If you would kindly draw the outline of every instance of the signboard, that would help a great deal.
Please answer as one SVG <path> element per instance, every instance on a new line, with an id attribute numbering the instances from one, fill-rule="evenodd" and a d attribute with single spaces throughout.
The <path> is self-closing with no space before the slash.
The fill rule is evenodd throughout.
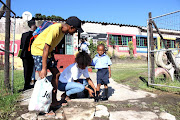
<path id="1" fill-rule="evenodd" d="M 16 40 L 14 46 L 14 56 L 17 56 L 18 54 L 18 50 L 19 52 L 21 40 Z M 0 49 L 4 49 L 3 50 L 5 49 L 5 41 L 1 40 L 0 41 Z M 10 51 L 12 51 L 13 45 L 12 47 L 13 41 L 10 41 Z M 0 55 L 4 55 L 4 51 L 2 51 L 0 50 Z"/>

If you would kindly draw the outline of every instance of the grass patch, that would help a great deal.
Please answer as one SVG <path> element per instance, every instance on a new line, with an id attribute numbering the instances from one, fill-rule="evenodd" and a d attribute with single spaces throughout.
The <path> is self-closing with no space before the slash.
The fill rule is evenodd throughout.
<path id="1" fill-rule="evenodd" d="M 14 73 L 14 94 L 11 94 L 10 90 L 9 92 L 5 91 L 1 86 L 0 90 L 1 94 L 0 95 L 0 119 L 8 119 L 8 115 L 13 112 L 16 108 L 15 103 L 16 105 L 16 101 L 20 94 L 17 92 L 18 90 L 23 88 L 24 83 L 23 72 L 22 70 L 15 70 Z M 4 80 L 2 76 L 0 79 L 1 83 L 2 86 L 3 84 L 2 80 L 3 81 Z M 0 75 L 4 76 L 3 75 L 3 71 L 0 71 Z"/>
<path id="2" fill-rule="evenodd" d="M 127 84 L 131 86 L 134 85 L 134 80 L 137 81 L 140 75 L 141 77 L 144 73 L 144 71 L 147 71 L 147 65 L 145 64 L 137 64 L 131 63 L 129 64 L 113 64 L 111 67 L 112 78 L 113 78 L 116 82 L 121 83 Z M 138 87 L 137 85 L 136 87 Z"/>
<path id="3" fill-rule="evenodd" d="M 180 89 L 174 88 L 165 87 L 153 86 L 148 86 L 147 83 L 148 78 L 147 75 L 148 71 L 147 64 L 145 63 L 131 63 L 125 64 L 119 63 L 121 64 L 113 64 L 111 67 L 112 78 L 116 81 L 116 82 L 125 84 L 138 89 L 140 88 L 149 91 L 159 90 L 163 91 L 179 93 L 180 91 Z M 172 80 L 163 81 L 165 80 L 160 80 L 156 79 L 155 82 L 155 83 L 163 85 L 166 85 L 180 87 L 180 82 L 178 80 L 170 81 Z"/>

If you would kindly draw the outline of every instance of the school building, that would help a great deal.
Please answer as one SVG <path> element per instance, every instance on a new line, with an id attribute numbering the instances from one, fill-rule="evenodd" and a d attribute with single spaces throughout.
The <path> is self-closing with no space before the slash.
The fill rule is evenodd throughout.
<path id="1" fill-rule="evenodd" d="M 87 21 L 83 21 L 82 27 L 84 31 L 85 32 L 80 35 L 76 32 L 73 36 L 69 35 L 65 35 L 65 36 L 58 46 L 57 46 L 55 50 L 56 56 L 62 56 L 65 58 L 65 56 L 69 56 L 69 58 L 73 56 L 76 51 L 77 53 L 78 47 L 79 39 L 82 35 L 83 36 L 88 38 L 88 40 L 92 39 L 94 44 L 97 44 L 97 41 L 104 41 L 106 42 L 108 47 L 108 51 L 112 52 L 113 48 L 112 47 L 112 41 L 115 41 L 115 54 L 116 56 L 125 55 L 129 55 L 128 41 L 132 41 L 133 43 L 133 48 L 134 46 L 133 52 L 134 56 L 147 56 L 147 27 L 133 25 L 129 25 L 112 23 L 97 22 Z M 28 31 L 29 29 L 26 21 L 23 21 L 21 17 L 16 19 L 15 40 L 15 68 L 17 68 L 22 67 L 22 63 L 20 58 L 17 57 L 18 52 L 20 47 L 20 41 L 22 33 Z M 172 31 L 161 29 L 162 34 L 168 37 L 164 39 L 166 43 L 169 48 L 175 48 L 178 46 L 177 41 L 180 37 L 180 31 Z M 0 48 L 4 50 L 5 34 L 5 18 L 1 18 L 0 21 Z M 164 47 L 157 32 L 156 33 L 154 29 L 154 33 L 153 35 L 155 42 L 155 49 L 160 49 Z M 12 48 L 13 32 L 13 25 L 11 25 L 11 36 L 10 49 Z M 41 20 L 36 20 L 37 26 L 39 26 L 43 21 Z M 3 56 L 4 52 L 0 51 L 0 55 Z M 175 55 L 178 51 L 174 51 Z M 13 22 L 14 18 L 10 20 Z M 59 22 L 65 22 L 63 21 L 56 21 Z M 61 67 L 61 65 L 58 66 Z"/>

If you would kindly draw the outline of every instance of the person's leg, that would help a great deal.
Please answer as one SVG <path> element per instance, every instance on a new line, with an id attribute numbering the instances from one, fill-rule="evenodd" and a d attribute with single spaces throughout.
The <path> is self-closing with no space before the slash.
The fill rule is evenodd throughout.
<path id="1" fill-rule="evenodd" d="M 56 77 L 59 73 L 59 70 L 56 68 L 49 68 L 49 69 L 51 72 L 53 76 L 51 82 L 53 87 L 52 96 L 52 103 L 51 104 L 52 106 L 59 105 L 58 100 L 57 102 L 57 98 L 56 94 L 57 96 L 58 83 L 58 79 L 56 79 Z"/>
<path id="2" fill-rule="evenodd" d="M 100 87 L 102 83 L 102 79 L 101 78 L 102 74 L 101 69 L 98 69 L 97 74 L 97 84 L 96 93 L 95 102 L 98 102 L 99 101 Z"/>
<path id="3" fill-rule="evenodd" d="M 25 79 L 24 90 L 31 88 L 30 87 L 31 77 L 33 69 L 32 64 L 33 66 L 33 61 L 32 63 L 31 59 L 23 59 L 24 75 L 24 81 Z"/>
<path id="4" fill-rule="evenodd" d="M 95 101 L 96 102 L 100 101 L 99 100 L 100 88 L 101 84 L 97 84 L 96 92 Z"/>
<path id="5" fill-rule="evenodd" d="M 35 73 L 37 70 L 39 77 L 40 75 L 40 73 L 42 69 L 42 57 L 40 56 L 33 56 L 34 61 Z M 37 79 L 37 80 L 41 78 L 40 77 L 38 78 Z"/>
<path id="6" fill-rule="evenodd" d="M 103 99 L 100 100 L 108 100 L 108 85 L 106 84 L 104 84 L 104 92 L 105 96 L 101 98 Z"/>
<path id="7" fill-rule="evenodd" d="M 27 88 L 27 84 L 28 84 L 26 81 L 27 69 L 27 60 L 23 58 L 22 60 L 23 64 L 23 68 L 24 76 L 24 89 Z"/>
<path id="8" fill-rule="evenodd" d="M 33 66 L 33 70 L 31 78 L 31 83 L 29 84 L 34 85 L 35 81 L 35 66 Z"/>
<path id="9" fill-rule="evenodd" d="M 103 73 L 102 79 L 102 83 L 104 86 L 104 95 L 106 95 L 102 97 L 101 100 L 108 100 L 108 85 L 106 84 L 109 84 L 109 73 L 108 69 L 103 69 L 102 73 Z"/>
<path id="10" fill-rule="evenodd" d="M 70 96 L 72 94 L 78 93 L 83 91 L 85 87 L 81 84 L 79 83 L 74 82 L 71 82 L 67 83 L 67 84 L 65 88 L 67 97 L 68 96 Z"/>

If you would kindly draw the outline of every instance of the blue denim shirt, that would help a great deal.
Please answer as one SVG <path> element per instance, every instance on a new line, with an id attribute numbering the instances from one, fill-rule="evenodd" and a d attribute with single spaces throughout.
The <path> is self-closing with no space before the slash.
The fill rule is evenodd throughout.
<path id="1" fill-rule="evenodd" d="M 108 68 L 108 66 L 112 65 L 112 63 L 109 57 L 104 53 L 102 56 L 99 56 L 99 54 L 96 54 L 92 61 L 91 65 L 95 66 L 96 69 Z"/>

